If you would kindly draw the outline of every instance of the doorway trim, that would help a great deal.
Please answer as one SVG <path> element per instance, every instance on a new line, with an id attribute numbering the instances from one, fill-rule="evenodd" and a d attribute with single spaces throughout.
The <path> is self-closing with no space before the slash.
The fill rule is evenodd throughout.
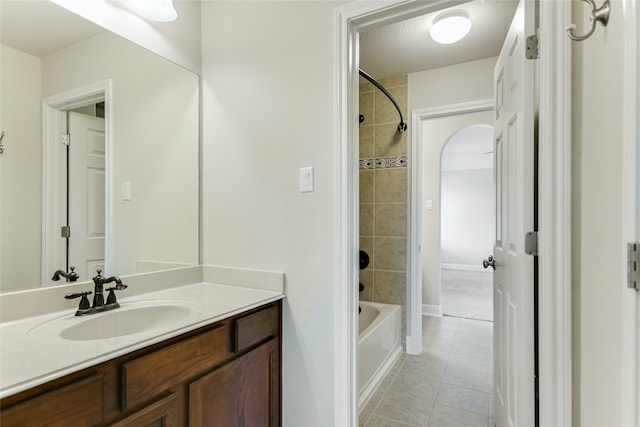
<path id="1" fill-rule="evenodd" d="M 540 327 L 539 331 L 540 381 L 540 425 L 571 425 L 572 398 L 571 389 L 571 247 L 570 221 L 571 209 L 571 46 L 563 28 L 571 18 L 571 2 L 540 1 L 540 44 L 539 191 Z M 396 0 L 388 2 L 351 2 L 334 10 L 334 57 L 336 200 L 335 222 L 334 353 L 334 425 L 357 425 L 356 347 L 357 337 L 357 296 L 358 180 L 358 133 L 355 118 L 358 113 L 358 75 L 359 61 L 358 32 L 367 28 L 399 21 L 466 2 L 458 0 L 425 2 L 414 0 Z"/>
<path id="2" fill-rule="evenodd" d="M 66 91 L 42 99 L 42 163 L 43 173 L 42 189 L 42 261 L 41 282 L 42 286 L 50 285 L 51 273 L 64 267 L 64 246 L 60 234 L 60 225 L 64 222 L 62 216 L 63 211 L 62 206 L 66 199 L 62 189 L 65 177 L 62 165 L 66 163 L 61 137 L 67 131 L 66 122 L 66 111 L 104 100 L 106 121 L 105 126 L 105 174 L 105 236 L 106 242 L 111 241 L 111 230 L 112 208 L 111 198 L 113 163 L 112 157 L 113 149 L 113 111 L 112 80 L 108 79 Z M 111 256 L 108 244 L 105 253 L 105 271 L 110 264 Z"/>
<path id="3" fill-rule="evenodd" d="M 409 160 L 410 175 L 409 180 L 410 193 L 408 210 L 410 214 L 408 238 L 408 264 L 408 280 L 409 288 L 407 294 L 407 307 L 412 306 L 410 311 L 412 331 L 422 322 L 423 307 L 422 300 L 422 216 L 420 215 L 422 207 L 422 194 L 423 146 L 422 142 L 424 138 L 423 131 L 424 121 L 432 119 L 493 110 L 494 103 L 492 98 L 475 101 L 421 109 L 411 110 L 411 142 Z M 407 335 L 407 352 L 411 354 L 420 354 L 422 347 L 422 333 L 413 333 Z M 440 305 L 439 311 L 443 310 Z"/>
<path id="4" fill-rule="evenodd" d="M 572 291 L 571 178 L 572 105 L 571 78 L 572 41 L 567 37 L 564 27 L 572 19 L 571 2 L 540 1 L 539 91 L 538 180 L 538 298 L 538 344 L 540 425 L 572 425 Z"/>
<path id="5" fill-rule="evenodd" d="M 637 181 L 640 177 L 640 126 L 638 122 L 640 115 L 640 86 L 637 79 L 640 75 L 640 32 L 637 27 L 640 20 L 640 9 L 635 0 L 625 0 L 623 4 L 625 64 L 624 71 L 624 107 L 623 128 L 622 201 L 622 240 L 621 267 L 622 271 L 621 332 L 621 415 L 621 425 L 640 425 L 640 408 L 638 404 L 640 397 L 640 329 L 640 295 L 627 287 L 627 243 L 640 240 L 640 185 Z"/>

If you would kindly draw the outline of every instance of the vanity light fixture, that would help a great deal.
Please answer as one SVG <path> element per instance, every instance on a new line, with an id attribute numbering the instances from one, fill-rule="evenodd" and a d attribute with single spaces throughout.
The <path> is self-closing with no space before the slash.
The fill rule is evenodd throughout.
<path id="1" fill-rule="evenodd" d="M 169 22 L 174 21 L 177 17 L 177 13 L 173 5 L 172 0 L 126 0 L 127 5 L 136 13 L 141 16 L 150 20 L 162 22 Z"/>
<path id="2" fill-rule="evenodd" d="M 439 15 L 435 18 L 429 31 L 431 38 L 438 43 L 443 44 L 452 44 L 462 39 L 469 33 L 472 24 L 467 12 L 460 10 L 456 10 L 443 13 Z"/>

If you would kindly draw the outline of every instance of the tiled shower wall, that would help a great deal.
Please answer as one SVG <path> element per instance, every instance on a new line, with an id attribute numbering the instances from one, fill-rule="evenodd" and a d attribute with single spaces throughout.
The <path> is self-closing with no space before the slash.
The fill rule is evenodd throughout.
<path id="1" fill-rule="evenodd" d="M 402 305 L 406 305 L 407 222 L 408 177 L 407 158 L 408 151 L 407 133 L 401 134 L 397 131 L 399 116 L 391 101 L 379 90 L 369 83 L 360 84 L 359 111 L 366 118 L 359 128 L 360 148 L 360 248 L 369 254 L 370 264 L 368 268 L 360 271 L 360 282 L 366 287 L 360 294 L 361 300 Z M 407 75 L 384 79 L 379 81 L 396 99 L 407 122 Z"/>

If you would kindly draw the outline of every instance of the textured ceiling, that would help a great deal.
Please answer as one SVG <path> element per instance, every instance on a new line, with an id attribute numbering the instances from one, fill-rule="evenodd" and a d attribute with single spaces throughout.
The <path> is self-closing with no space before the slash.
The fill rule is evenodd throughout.
<path id="1" fill-rule="evenodd" d="M 376 79 L 416 72 L 497 56 L 518 4 L 518 0 L 475 0 L 446 10 L 463 10 L 467 12 L 472 22 L 471 32 L 459 42 L 449 45 L 441 45 L 432 40 L 429 35 L 429 29 L 433 21 L 443 10 L 385 26 L 367 30 L 360 33 L 360 67 Z"/>

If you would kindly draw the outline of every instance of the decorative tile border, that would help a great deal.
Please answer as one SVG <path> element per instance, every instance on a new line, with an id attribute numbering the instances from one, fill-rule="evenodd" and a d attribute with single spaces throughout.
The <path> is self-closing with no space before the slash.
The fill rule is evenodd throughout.
<path id="1" fill-rule="evenodd" d="M 362 170 L 380 169 L 393 168 L 402 168 L 407 167 L 407 156 L 388 157 L 382 158 L 359 159 L 359 169 Z"/>

